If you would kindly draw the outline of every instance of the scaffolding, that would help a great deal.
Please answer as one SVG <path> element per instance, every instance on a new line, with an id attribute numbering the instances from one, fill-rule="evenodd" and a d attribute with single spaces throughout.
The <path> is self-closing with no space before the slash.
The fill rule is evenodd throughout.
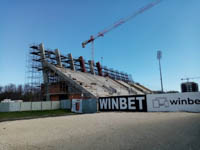
<path id="1" fill-rule="evenodd" d="M 26 82 L 25 84 L 26 88 L 30 94 L 31 95 L 29 101 L 40 101 L 42 98 L 41 87 L 41 83 L 43 83 L 42 78 L 42 73 L 41 71 L 42 69 L 40 61 L 36 61 L 41 57 L 37 55 L 36 56 L 36 51 L 34 49 L 30 48 L 26 59 Z M 35 45 L 34 43 L 33 45 Z"/>

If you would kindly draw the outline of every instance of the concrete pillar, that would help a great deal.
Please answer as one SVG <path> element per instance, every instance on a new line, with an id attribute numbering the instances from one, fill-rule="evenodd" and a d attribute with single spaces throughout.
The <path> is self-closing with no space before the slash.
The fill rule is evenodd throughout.
<path id="1" fill-rule="evenodd" d="M 99 76 L 102 76 L 102 70 L 100 62 L 97 62 L 96 64 Z"/>
<path id="2" fill-rule="evenodd" d="M 59 67 L 62 67 L 62 65 L 60 53 L 58 49 L 55 50 L 57 64 Z"/>
<path id="3" fill-rule="evenodd" d="M 45 88 L 46 96 L 46 101 L 50 101 L 50 97 L 48 89 L 48 83 L 49 85 L 48 76 L 48 72 L 46 68 L 45 67 L 45 63 L 44 63 L 46 60 L 45 52 L 44 45 L 41 43 L 39 46 L 41 61 L 42 65 L 43 79 Z"/>
<path id="4" fill-rule="evenodd" d="M 82 56 L 80 56 L 79 59 L 81 70 L 82 72 L 86 72 L 85 64 L 84 60 Z"/>
<path id="5" fill-rule="evenodd" d="M 42 62 L 45 61 L 46 56 L 45 58 L 45 52 L 43 43 L 42 43 L 40 44 L 39 45 L 40 54 Z"/>
<path id="6" fill-rule="evenodd" d="M 45 46 L 41 43 L 39 46 L 41 60 L 42 66 L 43 75 L 43 79 L 44 83 L 47 83 L 48 81 L 48 76 L 45 70 L 45 64 L 44 63 L 46 59 L 44 47 Z"/>
<path id="7" fill-rule="evenodd" d="M 69 52 L 68 57 L 70 61 L 69 64 L 70 62 L 70 66 L 71 70 L 76 71 L 73 58 L 71 52 L 70 54 Z"/>
<path id="8" fill-rule="evenodd" d="M 93 61 L 89 60 L 88 62 L 90 67 L 91 74 L 95 74 L 94 68 L 94 64 Z"/>

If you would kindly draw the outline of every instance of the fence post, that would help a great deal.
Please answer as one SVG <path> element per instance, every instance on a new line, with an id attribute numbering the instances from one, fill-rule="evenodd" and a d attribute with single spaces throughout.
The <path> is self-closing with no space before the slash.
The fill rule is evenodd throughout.
<path id="1" fill-rule="evenodd" d="M 41 103 L 41 110 L 43 110 L 42 104 L 42 100 Z"/>
<path id="2" fill-rule="evenodd" d="M 21 111 L 21 108 L 22 102 L 20 102 L 20 110 L 18 111 Z"/>

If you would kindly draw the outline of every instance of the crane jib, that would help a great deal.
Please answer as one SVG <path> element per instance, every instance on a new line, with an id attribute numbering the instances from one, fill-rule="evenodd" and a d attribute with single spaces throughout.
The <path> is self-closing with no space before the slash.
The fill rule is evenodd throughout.
<path id="1" fill-rule="evenodd" d="M 137 11 L 135 12 L 131 15 L 125 18 L 121 19 L 117 22 L 115 23 L 111 26 L 105 29 L 101 32 L 100 32 L 95 36 L 91 36 L 90 39 L 82 43 L 82 46 L 84 49 L 85 45 L 86 45 L 91 42 L 92 42 L 99 37 L 104 36 L 104 34 L 125 23 L 131 19 L 142 13 L 158 4 L 159 2 L 160 4 L 161 0 L 157 0 L 157 1 L 151 3 L 141 8 Z"/>

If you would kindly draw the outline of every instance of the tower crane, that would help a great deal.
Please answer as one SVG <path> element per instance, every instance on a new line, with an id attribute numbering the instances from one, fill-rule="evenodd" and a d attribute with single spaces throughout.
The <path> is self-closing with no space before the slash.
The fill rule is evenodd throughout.
<path id="1" fill-rule="evenodd" d="M 91 35 L 89 40 L 84 41 L 82 44 L 82 48 L 86 48 L 84 47 L 89 43 L 93 44 L 92 45 L 92 60 L 94 63 L 94 42 L 97 38 L 102 37 L 107 33 L 121 25 L 132 19 L 138 15 L 153 7 L 159 3 L 161 2 L 161 0 L 157 0 L 141 8 L 129 16 L 121 19 L 117 21 L 117 22 L 110 26 L 106 28 L 102 31 L 98 33 L 95 35 Z"/>
<path id="2" fill-rule="evenodd" d="M 194 79 L 200 79 L 200 75 L 199 77 L 193 77 L 181 78 L 181 80 L 187 80 L 185 81 L 189 82 L 189 80 Z"/>

